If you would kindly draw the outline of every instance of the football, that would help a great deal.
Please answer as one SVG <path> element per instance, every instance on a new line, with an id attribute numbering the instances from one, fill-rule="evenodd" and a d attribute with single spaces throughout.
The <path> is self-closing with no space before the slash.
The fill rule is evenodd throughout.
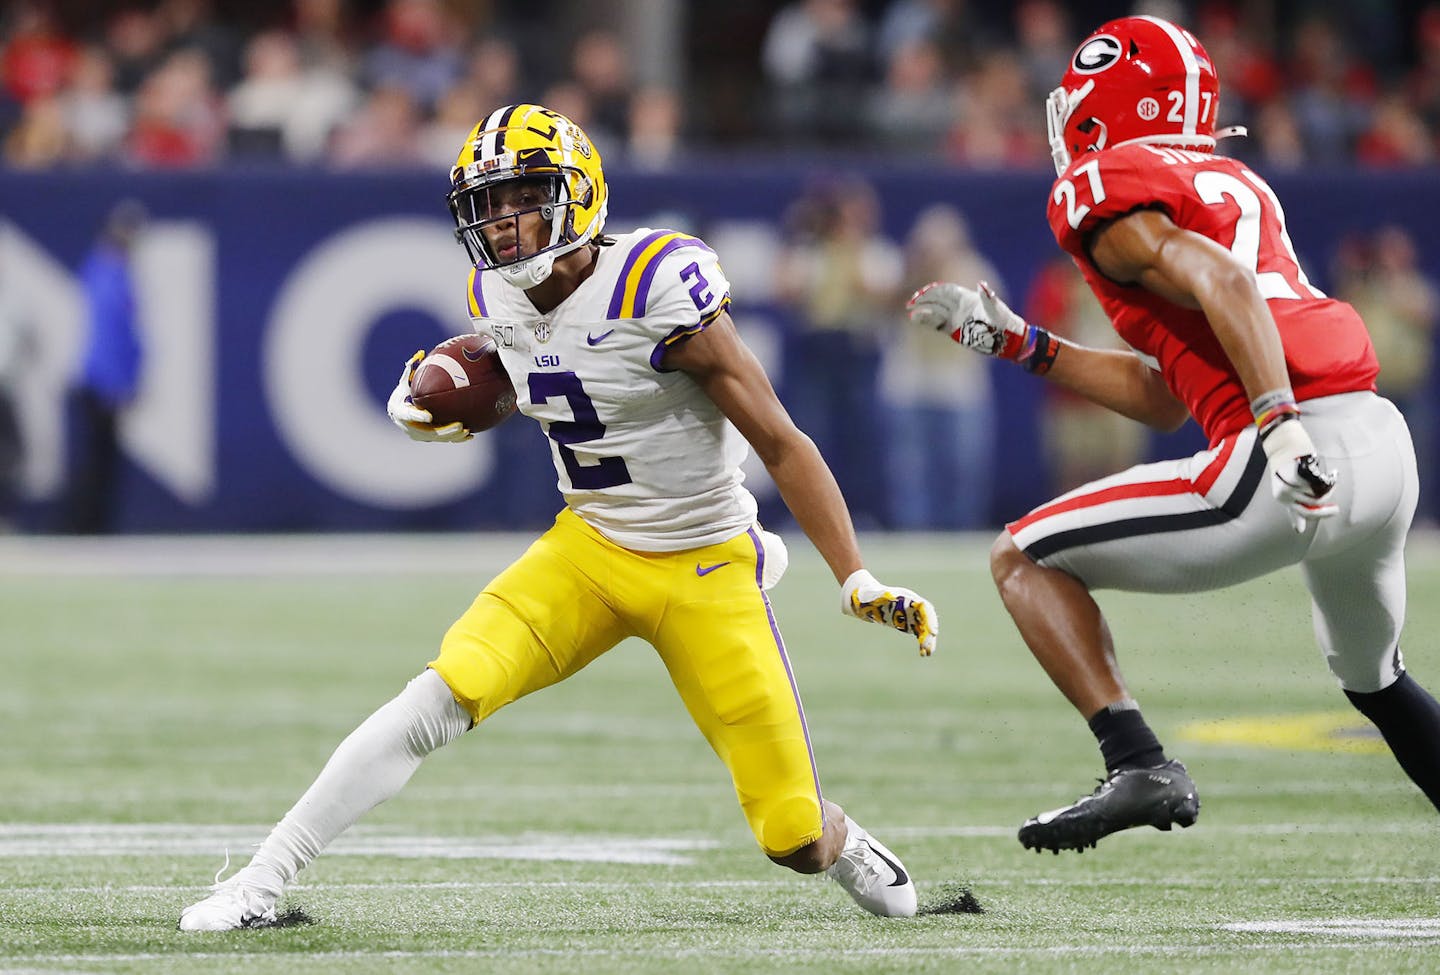
<path id="1" fill-rule="evenodd" d="M 411 381 L 412 399 L 416 406 L 430 412 L 437 427 L 459 421 L 470 433 L 488 430 L 508 418 L 515 410 L 516 396 L 513 386 L 502 364 L 494 340 L 487 336 L 468 334 L 453 337 L 441 342 L 422 359 Z"/>

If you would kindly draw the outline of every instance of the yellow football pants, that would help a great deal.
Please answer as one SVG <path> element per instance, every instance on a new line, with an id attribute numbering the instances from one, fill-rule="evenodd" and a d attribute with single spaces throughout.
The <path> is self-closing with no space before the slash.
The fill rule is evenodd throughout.
<path id="1" fill-rule="evenodd" d="M 487 586 L 444 637 L 438 658 L 430 663 L 477 723 L 512 701 L 571 676 L 629 635 L 644 639 L 656 649 L 694 722 L 731 773 L 737 795 L 756 840 L 768 856 L 785 856 L 818 839 L 823 831 L 819 786 L 798 692 L 767 598 L 759 586 L 760 541 L 754 530 L 715 545 L 666 554 L 638 552 L 615 545 L 566 508 L 551 529 Z"/>

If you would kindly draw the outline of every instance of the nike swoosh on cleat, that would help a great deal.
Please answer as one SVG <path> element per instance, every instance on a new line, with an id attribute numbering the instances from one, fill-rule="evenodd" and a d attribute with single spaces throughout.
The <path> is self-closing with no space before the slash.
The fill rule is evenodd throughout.
<path id="1" fill-rule="evenodd" d="M 709 566 L 703 566 L 697 562 L 696 571 L 697 576 L 705 576 L 721 567 L 731 564 L 728 560 Z"/>
<path id="2" fill-rule="evenodd" d="M 616 330 L 611 329 L 597 336 L 587 333 L 587 341 L 588 345 L 593 346 L 597 345 L 603 341 Z"/>
<path id="3" fill-rule="evenodd" d="M 867 842 L 866 846 L 892 869 L 896 875 L 896 880 L 887 886 L 896 887 L 903 886 L 909 882 L 909 878 L 901 865 L 887 856 L 873 845 Z"/>

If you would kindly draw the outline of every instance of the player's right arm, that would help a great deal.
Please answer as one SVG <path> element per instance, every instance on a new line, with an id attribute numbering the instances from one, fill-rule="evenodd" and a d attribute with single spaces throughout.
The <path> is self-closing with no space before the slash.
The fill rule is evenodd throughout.
<path id="1" fill-rule="evenodd" d="M 1160 375 L 1134 352 L 1087 347 L 1058 338 L 1040 326 L 1028 323 L 1009 308 L 983 281 L 976 290 L 948 282 L 935 282 L 917 291 L 906 304 L 910 318 L 915 324 L 949 334 L 954 341 L 982 353 L 1013 361 L 1095 403 L 1160 430 L 1173 431 L 1189 417 L 1185 406 L 1172 394 Z"/>

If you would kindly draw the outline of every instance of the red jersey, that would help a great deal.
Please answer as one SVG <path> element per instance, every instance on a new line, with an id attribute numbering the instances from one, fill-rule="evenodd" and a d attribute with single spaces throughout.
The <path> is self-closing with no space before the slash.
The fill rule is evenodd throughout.
<path id="1" fill-rule="evenodd" d="M 1169 389 L 1184 403 L 1213 444 L 1252 422 L 1247 393 L 1202 310 L 1182 308 L 1140 286 L 1118 284 L 1096 270 L 1087 248 L 1091 234 L 1108 222 L 1140 209 L 1160 209 L 1177 225 L 1217 242 L 1253 271 L 1279 332 L 1296 400 L 1373 389 L 1379 366 L 1363 321 L 1350 304 L 1327 297 L 1307 281 L 1285 229 L 1283 209 L 1269 185 L 1240 162 L 1214 154 L 1139 144 L 1087 154 L 1075 161 L 1053 186 L 1047 214 L 1058 243 L 1076 262 L 1122 339 L 1138 352 L 1155 360 Z"/>

